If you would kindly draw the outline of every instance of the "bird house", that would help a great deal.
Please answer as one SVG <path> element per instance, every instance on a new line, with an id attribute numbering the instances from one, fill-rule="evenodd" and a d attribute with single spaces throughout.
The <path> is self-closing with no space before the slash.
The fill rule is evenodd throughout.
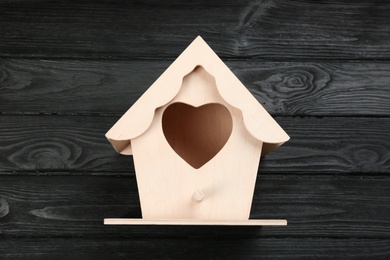
<path id="1" fill-rule="evenodd" d="M 249 220 L 250 213 L 260 157 L 267 154 L 288 140 L 289 136 L 285 132 L 258 102 L 199 35 L 118 121 L 105 135 L 118 153 L 126 155 L 133 155 L 142 213 L 142 219 L 106 219 L 104 224 L 138 224 L 233 225 L 286 225 L 286 220 Z"/>

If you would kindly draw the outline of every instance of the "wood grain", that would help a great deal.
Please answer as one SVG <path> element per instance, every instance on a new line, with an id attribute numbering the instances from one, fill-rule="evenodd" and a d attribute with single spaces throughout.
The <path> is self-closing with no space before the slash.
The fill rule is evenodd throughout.
<path id="1" fill-rule="evenodd" d="M 112 3 L 108 1 L 61 1 L 57 2 L 35 1 L 12 1 L 2 0 L 0 4 L 2 12 L 0 20 L 0 44 L 1 56 L 36 57 L 131 58 L 174 58 L 198 35 L 202 35 L 221 56 L 237 58 L 286 59 L 389 59 L 390 55 L 389 45 L 390 41 L 390 4 L 385 1 L 368 2 L 364 1 L 355 1 L 347 4 L 341 0 L 325 4 L 297 1 L 235 1 L 211 2 L 202 0 L 183 3 L 172 1 L 162 3 L 146 2 Z"/>
<path id="2" fill-rule="evenodd" d="M 32 174 L 48 172 L 56 172 L 60 174 L 109 174 L 113 172 L 127 175 L 134 174 L 134 167 L 131 157 L 118 155 L 105 138 L 104 134 L 118 118 L 114 117 L 74 116 L 0 116 L 0 170 L 2 174 L 13 174 L 28 171 Z M 287 173 L 295 172 L 320 173 L 352 173 L 388 173 L 390 169 L 389 157 L 390 137 L 388 133 L 390 126 L 390 118 L 345 118 L 341 117 L 313 118 L 303 118 L 277 117 L 276 120 L 290 136 L 291 140 L 261 160 L 259 172 L 264 173 L 280 172 Z"/>
<path id="3" fill-rule="evenodd" d="M 55 171 L 66 172 L 78 169 L 82 171 L 110 171 L 116 169 L 126 169 L 127 172 L 134 172 L 134 167 L 130 158 L 123 156 L 119 156 L 111 146 L 104 136 L 104 134 L 118 118 L 112 117 L 108 117 L 38 116 L 2 116 L 0 119 L 0 125 L 2 136 L 1 141 L 0 155 L 2 163 L 0 167 L 3 172 L 13 172 L 22 169 L 30 171 Z"/>
<path id="4" fill-rule="evenodd" d="M 31 239 L 32 238 L 6 240 L 0 244 L 0 258 L 5 259 L 87 259 L 185 259 L 189 257 L 203 259 L 287 259 L 310 259 L 314 258 L 327 259 L 332 258 L 361 259 L 388 259 L 390 255 L 390 239 L 323 239 L 319 238 L 313 239 L 278 238 L 258 239 L 239 239 L 235 238 L 229 239 L 224 238 L 212 239 L 200 239 L 189 237 L 185 239 L 177 239 L 167 238 L 162 240 L 150 238 L 106 239 L 89 239 L 75 238 L 69 239 L 61 238 L 55 239 L 51 238 Z"/>
<path id="5" fill-rule="evenodd" d="M 166 61 L 97 61 L 75 60 L 42 60 L 8 59 L 2 58 L 0 62 L 0 112 L 6 113 L 109 114 L 122 115 L 146 90 L 171 63 Z M 311 62 L 269 62 L 245 61 L 230 61 L 226 63 L 263 106 L 273 115 L 338 116 L 368 115 L 383 116 L 390 116 L 390 93 L 389 89 L 390 75 L 390 62 L 325 62 L 321 63 Z"/>
<path id="6" fill-rule="evenodd" d="M 390 259 L 390 134 L 390 1 L 290 1 L 286 0 L 164 1 L 82 1 L 0 0 L 0 259 L 185 259 L 189 257 L 201 259 L 313 259 Z M 261 160 L 253 204 L 251 218 L 288 219 L 289 225 L 284 227 L 126 226 L 103 226 L 103 218 L 140 218 L 141 214 L 132 158 L 116 154 L 104 137 L 104 133 L 141 95 L 197 35 L 201 35 L 263 105 L 292 138 L 288 143 Z"/>
<path id="7" fill-rule="evenodd" d="M 286 174 L 282 175 L 258 176 L 250 219 L 288 219 L 288 227 L 231 227 L 209 226 L 103 226 L 103 218 L 137 218 L 141 217 L 136 181 L 134 177 L 124 177 L 108 176 L 104 177 L 74 176 L 0 176 L 0 197 L 3 205 L 8 204 L 9 213 L 0 218 L 1 237 L 79 237 L 100 239 L 105 238 L 128 238 L 141 237 L 166 239 L 171 238 L 185 239 L 189 237 L 237 239 L 242 238 L 340 238 L 390 239 L 390 188 L 390 177 L 336 176 L 330 175 L 312 176 Z"/>

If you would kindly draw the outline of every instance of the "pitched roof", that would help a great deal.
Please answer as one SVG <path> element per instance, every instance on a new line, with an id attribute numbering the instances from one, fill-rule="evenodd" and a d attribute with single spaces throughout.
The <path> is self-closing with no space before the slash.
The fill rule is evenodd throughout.
<path id="1" fill-rule="evenodd" d="M 264 143 L 263 148 L 263 155 L 268 153 L 288 140 L 289 136 L 285 132 L 254 97 L 202 38 L 199 35 L 135 103 L 116 123 L 106 134 L 107 138 L 118 152 L 125 154 L 132 154 L 130 140 L 142 134 L 149 128 L 154 116 L 155 109 L 165 105 L 171 101 L 178 93 L 182 84 L 183 78 L 198 66 L 201 66 L 215 78 L 218 91 L 222 98 L 230 105 L 238 109 L 242 112 L 244 125 L 251 135 Z M 131 124 L 131 128 L 127 127 Z"/>

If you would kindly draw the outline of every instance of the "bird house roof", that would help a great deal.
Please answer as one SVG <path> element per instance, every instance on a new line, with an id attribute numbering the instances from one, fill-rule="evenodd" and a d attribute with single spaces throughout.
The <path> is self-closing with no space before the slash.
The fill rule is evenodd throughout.
<path id="1" fill-rule="evenodd" d="M 242 112 L 243 122 L 248 132 L 255 138 L 263 142 L 263 155 L 271 151 L 287 141 L 289 137 L 284 131 L 233 73 L 207 44 L 199 35 L 152 85 L 117 122 L 106 134 L 107 138 L 118 152 L 125 154 L 132 154 L 131 147 L 131 139 L 141 135 L 148 129 L 152 122 L 154 115 L 156 109 L 165 105 L 171 101 L 179 92 L 182 84 L 183 78 L 198 66 L 202 66 L 205 70 L 215 78 L 217 89 L 222 98 L 230 105 L 238 109 Z"/>

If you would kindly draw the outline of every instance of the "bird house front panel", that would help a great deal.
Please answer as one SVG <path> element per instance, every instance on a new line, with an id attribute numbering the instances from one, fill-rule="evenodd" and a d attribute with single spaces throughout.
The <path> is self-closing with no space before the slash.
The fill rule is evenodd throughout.
<path id="1" fill-rule="evenodd" d="M 198 36 L 193 42 L 152 85 L 105 135 L 119 153 L 133 155 L 140 198 L 143 220 L 167 224 L 166 220 L 248 221 L 260 157 L 270 152 L 290 138 L 203 40 Z M 262 222 L 270 225 L 275 222 Z M 284 225 L 285 221 L 278 223 Z M 239 222 L 245 224 L 250 222 Z"/>
<path id="2" fill-rule="evenodd" d="M 140 136 L 131 140 L 138 184 L 143 218 L 148 219 L 166 219 L 177 218 L 182 219 L 247 220 L 249 216 L 262 144 L 248 133 L 243 124 L 241 112 L 227 104 L 220 96 L 216 90 L 215 79 L 201 67 L 197 67 L 183 79 L 183 85 L 177 96 L 166 105 L 157 109 L 153 121 L 147 131 Z"/>

